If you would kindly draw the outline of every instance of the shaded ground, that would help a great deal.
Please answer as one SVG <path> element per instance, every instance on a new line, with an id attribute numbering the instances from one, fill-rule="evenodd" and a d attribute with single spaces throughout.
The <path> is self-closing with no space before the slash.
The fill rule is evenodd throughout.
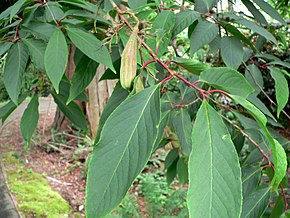
<path id="1" fill-rule="evenodd" d="M 63 198 L 67 200 L 72 207 L 74 211 L 78 211 L 84 214 L 85 181 L 83 177 L 83 170 L 80 165 L 75 164 L 74 154 L 72 150 L 65 150 L 65 153 L 55 152 L 49 147 L 41 143 L 44 141 L 37 141 L 36 136 L 34 139 L 35 145 L 33 142 L 30 147 L 25 146 L 20 130 L 20 118 L 27 105 L 28 104 L 24 102 L 7 120 L 4 124 L 1 132 L 0 133 L 0 145 L 3 153 L 12 152 L 15 154 L 10 158 L 19 158 L 25 161 L 25 169 L 31 169 L 35 172 L 42 174 L 46 179 L 53 189 L 59 192 Z M 41 114 L 36 134 L 41 136 L 45 132 L 47 133 L 44 128 L 49 128 L 52 124 L 56 108 L 55 104 L 49 99 L 41 99 L 39 109 Z M 14 145 L 12 146 L 6 146 L 8 145 Z"/>

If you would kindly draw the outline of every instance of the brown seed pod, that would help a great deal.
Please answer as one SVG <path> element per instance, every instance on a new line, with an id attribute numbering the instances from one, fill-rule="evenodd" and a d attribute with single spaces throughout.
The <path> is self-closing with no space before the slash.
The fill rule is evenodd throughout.
<path id="1" fill-rule="evenodd" d="M 123 51 L 122 55 L 120 71 L 120 78 L 121 86 L 125 89 L 126 89 L 130 90 L 135 77 L 136 77 L 137 65 L 137 60 L 138 40 L 137 38 L 138 34 L 138 26 L 135 26 L 133 30 L 127 43 Z"/>

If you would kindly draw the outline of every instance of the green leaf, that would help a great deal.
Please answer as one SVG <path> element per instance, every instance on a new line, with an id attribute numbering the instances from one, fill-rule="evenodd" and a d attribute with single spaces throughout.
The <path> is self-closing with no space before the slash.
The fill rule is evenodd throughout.
<path id="1" fill-rule="evenodd" d="M 46 20 L 49 22 L 51 22 L 55 20 L 58 21 L 63 18 L 64 18 L 64 13 L 61 8 L 61 5 L 57 4 L 59 3 L 53 2 L 47 2 L 45 6 L 46 6 Z"/>
<path id="2" fill-rule="evenodd" d="M 230 68 L 224 67 L 217 67 L 219 68 L 214 68 L 208 69 L 204 71 L 200 74 L 200 80 L 209 84 L 216 88 L 221 89 L 230 93 L 233 94 L 241 96 L 245 98 L 249 96 L 254 90 L 243 76 L 242 74 L 241 74 L 237 71 Z"/>
<path id="3" fill-rule="evenodd" d="M 177 165 L 179 158 L 178 156 L 168 168 L 167 167 L 166 174 L 166 180 L 168 185 L 170 185 L 174 180 L 177 174 Z"/>
<path id="4" fill-rule="evenodd" d="M 44 56 L 46 48 L 46 46 L 47 46 L 45 42 L 41 40 L 29 39 L 23 39 L 24 44 L 26 45 L 29 51 L 32 61 L 40 70 L 45 71 L 44 60 Z"/>
<path id="5" fill-rule="evenodd" d="M 164 145 L 165 147 L 164 143 L 168 144 L 165 142 L 168 140 L 163 138 L 164 134 L 164 130 L 168 122 L 169 117 L 170 113 L 170 111 L 165 111 L 167 112 L 163 112 L 161 115 L 160 123 L 158 125 L 158 132 L 154 147 L 153 152 L 159 148 L 160 148 L 160 146 Z"/>
<path id="6" fill-rule="evenodd" d="M 123 89 L 119 82 L 118 82 L 115 87 L 113 92 L 106 105 L 102 113 L 99 123 L 97 134 L 95 140 L 95 144 L 99 141 L 102 130 L 105 123 L 108 118 L 115 109 L 128 97 L 129 93 L 127 90 Z"/>
<path id="7" fill-rule="evenodd" d="M 189 156 L 191 151 L 192 146 L 191 143 L 191 135 L 192 125 L 190 116 L 186 109 L 180 109 L 179 111 L 174 113 L 171 117 L 171 121 L 173 128 L 173 129 L 177 136 L 179 140 L 181 150 L 184 155 Z"/>
<path id="8" fill-rule="evenodd" d="M 77 65 L 74 73 L 72 78 L 69 97 L 67 101 L 67 105 L 69 103 L 82 93 L 85 89 L 90 83 L 94 77 L 95 76 L 98 65 L 96 62 L 84 55 L 83 56 Z"/>
<path id="9" fill-rule="evenodd" d="M 10 13 L 10 22 L 14 16 L 19 12 L 21 8 L 25 3 L 29 1 L 29 2 L 33 2 L 30 0 L 18 0 L 12 7 Z"/>
<path id="10" fill-rule="evenodd" d="M 188 27 L 201 16 L 200 15 L 198 12 L 191 10 L 183 10 L 176 14 L 176 18 L 175 23 L 173 30 L 173 37 L 180 33 L 181 32 L 186 28 Z"/>
<path id="11" fill-rule="evenodd" d="M 173 61 L 175 63 L 185 69 L 189 72 L 196 75 L 200 75 L 201 72 L 209 68 L 209 66 L 205 63 L 203 63 L 199 61 L 192 59 L 187 59 L 183 58 L 175 57 Z"/>
<path id="12" fill-rule="evenodd" d="M 67 66 L 68 58 L 68 49 L 65 37 L 61 30 L 57 29 L 53 34 L 50 39 L 47 46 L 44 56 L 44 63 L 47 74 L 55 89 L 58 94 L 59 91 L 59 84 L 65 72 Z"/>
<path id="13" fill-rule="evenodd" d="M 233 69 L 237 69 L 240 65 L 243 59 L 243 46 L 239 39 L 233 36 L 231 37 L 229 37 L 225 36 L 221 38 L 221 55 L 224 61 L 227 66 L 233 68 Z"/>
<path id="14" fill-rule="evenodd" d="M 192 151 L 189 160 L 189 184 L 187 200 L 190 217 L 240 217 L 242 202 L 242 190 L 241 171 L 239 163 L 239 159 L 229 133 L 219 114 L 204 100 L 198 112 L 192 132 Z"/>
<path id="15" fill-rule="evenodd" d="M 242 0 L 243 3 L 251 13 L 257 20 L 258 22 L 267 26 L 268 26 L 268 23 L 264 16 L 255 6 L 251 1 L 247 0 Z"/>
<path id="16" fill-rule="evenodd" d="M 20 126 L 22 135 L 24 139 L 28 142 L 29 142 L 35 130 L 36 130 L 39 118 L 39 110 L 38 112 L 39 100 L 38 102 L 39 97 L 38 94 L 35 94 L 29 103 L 22 116 Z"/>
<path id="17" fill-rule="evenodd" d="M 106 46 L 103 45 L 101 41 L 96 38 L 93 34 L 89 33 L 77 28 L 67 28 L 68 35 L 74 45 L 86 55 L 98 63 L 102 63 L 103 64 L 109 68 L 114 72 L 115 72 L 115 70 L 112 63 L 111 57 L 108 50 Z"/>
<path id="18" fill-rule="evenodd" d="M 250 84 L 255 90 L 255 92 L 251 95 L 253 95 L 257 96 L 261 91 L 260 87 L 263 88 L 264 84 L 263 77 L 261 72 L 258 67 L 254 64 L 250 64 L 249 66 L 248 64 L 248 68 L 245 72 L 245 76 L 247 80 Z"/>
<path id="19" fill-rule="evenodd" d="M 215 0 L 196 0 L 195 3 L 195 10 L 201 13 L 208 13 L 217 3 L 217 1 Z"/>
<path id="20" fill-rule="evenodd" d="M 275 118 L 263 102 L 256 96 L 252 94 L 253 95 L 251 95 L 246 99 L 249 101 L 253 104 L 261 111 L 266 115 L 272 119 L 276 122 L 277 120 Z"/>
<path id="21" fill-rule="evenodd" d="M 129 7 L 134 10 L 135 10 L 147 4 L 147 0 L 137 0 L 139 1 L 133 0 L 128 0 Z"/>
<path id="22" fill-rule="evenodd" d="M 182 157 L 178 159 L 177 166 L 177 173 L 179 181 L 182 185 L 186 184 L 188 180 L 188 167 L 186 159 L 183 157 Z"/>
<path id="23" fill-rule="evenodd" d="M 235 27 L 229 23 L 221 21 L 219 21 L 224 27 L 225 25 L 225 27 L 227 31 L 235 36 L 253 48 L 254 51 L 255 49 L 255 48 L 251 42 L 250 39 L 249 39 Z"/>
<path id="24" fill-rule="evenodd" d="M 252 30 L 252 31 L 257 33 L 264 37 L 268 40 L 273 42 L 277 45 L 278 44 L 276 39 L 275 38 L 272 34 L 262 27 L 256 24 L 256 23 L 244 18 L 245 17 L 238 16 L 231 13 L 224 13 L 224 15 L 230 18 L 235 20 L 235 22 L 236 22 Z"/>
<path id="25" fill-rule="evenodd" d="M 285 67 L 289 69 L 290 69 L 290 64 L 287 62 L 279 60 L 274 60 L 274 61 L 267 63 L 270 65 L 277 65 Z M 289 77 L 289 72 L 288 75 Z"/>
<path id="26" fill-rule="evenodd" d="M 237 96 L 231 95 L 232 99 L 237 103 L 243 106 L 255 119 L 265 134 L 268 140 L 272 150 L 272 155 L 274 160 L 275 172 L 274 178 L 272 179 L 271 184 L 272 185 L 274 190 L 277 191 L 277 189 L 280 183 L 284 177 L 286 173 L 287 165 L 287 159 L 286 154 L 282 146 L 277 140 L 272 137 L 266 126 L 267 120 L 267 119 L 264 114 L 251 103 L 245 99 L 239 96 Z"/>
<path id="27" fill-rule="evenodd" d="M 2 107 L 0 109 L 0 120 L 2 120 L 2 125 L 5 121 L 9 116 L 17 107 L 17 105 L 12 101 L 10 101 Z M 22 103 L 26 98 L 28 95 L 28 93 L 26 93 L 22 95 L 21 94 L 18 100 L 18 105 Z"/>
<path id="28" fill-rule="evenodd" d="M 4 74 L 3 78 L 6 89 L 12 101 L 16 104 L 18 103 L 18 96 L 19 96 L 23 78 L 23 74 L 25 70 L 27 64 L 28 58 L 28 52 L 26 47 L 22 42 L 18 42 L 13 45 L 12 46 L 8 52 L 8 53 L 4 68 Z"/>
<path id="29" fill-rule="evenodd" d="M 289 209 L 281 215 L 280 218 L 289 218 L 290 216 L 290 210 Z"/>
<path id="30" fill-rule="evenodd" d="M 263 214 L 267 208 L 270 200 L 271 189 L 268 186 L 267 188 L 259 189 L 255 191 L 250 195 L 243 200 L 243 208 L 241 217 L 246 218 L 253 218 L 262 217 Z"/>
<path id="31" fill-rule="evenodd" d="M 247 165 L 242 167 L 242 183 L 243 197 L 244 199 L 252 193 L 257 187 L 261 177 L 261 170 L 259 166 L 257 165 Z"/>
<path id="32" fill-rule="evenodd" d="M 270 67 L 269 66 L 271 76 L 272 76 L 275 81 L 275 91 L 276 99 L 278 107 L 277 109 L 277 113 L 278 119 L 280 114 L 280 113 L 287 104 L 289 99 L 289 90 L 288 83 L 284 75 L 279 69 L 280 68 Z"/>
<path id="33" fill-rule="evenodd" d="M 103 128 L 100 139 L 94 150 L 89 164 L 86 203 L 86 214 L 88 218 L 95 217 L 101 217 L 108 213 L 117 206 L 121 201 L 130 187 L 133 181 L 142 170 L 150 157 L 157 134 L 157 128 L 160 118 L 160 111 L 159 88 L 155 86 L 146 89 L 127 99 L 109 116 Z"/>
<path id="34" fill-rule="evenodd" d="M 49 40 L 53 34 L 54 34 L 57 29 L 58 28 L 54 25 L 48 23 L 33 21 L 32 21 L 27 24 L 22 26 L 25 31 L 31 33 L 36 36 L 41 38 L 42 39 L 46 40 L 44 41 L 49 41 Z"/>
<path id="35" fill-rule="evenodd" d="M 191 53 L 194 53 L 204 45 L 210 43 L 218 34 L 218 29 L 219 31 L 218 25 L 215 24 L 205 20 L 200 20 L 202 21 L 199 21 L 192 34 L 191 33 L 190 42 L 190 49 Z"/>
<path id="36" fill-rule="evenodd" d="M 171 36 L 175 23 L 175 16 L 176 16 L 173 11 L 167 10 L 163 10 L 157 17 L 153 23 L 152 27 L 153 31 L 155 31 L 159 29 L 166 31 L 164 32 L 169 32 Z"/>
<path id="37" fill-rule="evenodd" d="M 287 24 L 282 17 L 278 12 L 278 11 L 271 6 L 271 5 L 266 2 L 262 0 L 253 0 L 257 5 L 269 15 L 273 18 L 280 22 L 282 24 L 286 26 L 287 26 Z"/>
<path id="38" fill-rule="evenodd" d="M 167 155 L 165 159 L 164 166 L 165 169 L 167 169 L 179 158 L 178 149 L 179 148 L 173 148 Z"/>
<path id="39" fill-rule="evenodd" d="M 66 103 L 67 99 L 67 96 L 62 95 L 62 93 L 58 94 L 56 94 L 53 90 L 52 95 L 54 98 L 55 103 L 57 104 L 59 108 L 70 121 L 82 130 L 87 131 L 87 123 L 86 118 L 82 111 L 79 107 L 75 102 L 72 102 L 67 105 Z"/>
<path id="40" fill-rule="evenodd" d="M 8 51 L 9 49 L 13 44 L 12 42 L 6 42 L 4 43 L 0 43 L 0 57 Z"/>
<path id="41" fill-rule="evenodd" d="M 275 218 L 280 217 L 283 213 L 284 205 L 284 201 L 282 196 L 280 195 L 277 200 L 275 206 L 274 206 L 270 216 L 269 218 Z M 287 183 L 288 185 L 288 182 Z"/>

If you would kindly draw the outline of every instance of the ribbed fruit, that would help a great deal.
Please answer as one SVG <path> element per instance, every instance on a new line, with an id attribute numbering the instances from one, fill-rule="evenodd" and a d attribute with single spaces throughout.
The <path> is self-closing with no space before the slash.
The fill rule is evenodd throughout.
<path id="1" fill-rule="evenodd" d="M 135 26 L 133 30 L 127 43 L 123 51 L 122 55 L 120 71 L 120 78 L 121 86 L 125 89 L 126 89 L 130 90 L 132 86 L 135 76 L 136 78 L 137 65 L 137 61 L 138 41 L 137 37 L 138 33 L 138 26 Z"/>

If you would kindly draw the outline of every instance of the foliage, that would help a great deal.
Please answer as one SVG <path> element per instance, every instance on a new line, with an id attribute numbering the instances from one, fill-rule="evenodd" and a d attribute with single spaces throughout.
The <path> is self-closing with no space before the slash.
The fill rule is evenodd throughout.
<path id="1" fill-rule="evenodd" d="M 43 1 L 20 0 L 0 14 L 1 37 L 0 54 L 5 55 L 4 82 L 11 101 L 0 109 L 0 119 L 5 119 L 26 96 L 20 89 L 26 67 L 31 63 L 46 74 L 53 87 L 50 91 L 59 107 L 72 122 L 86 132 L 87 124 L 85 116 L 74 100 L 78 99 L 87 100 L 84 91 L 94 77 L 98 63 L 108 67 L 102 79 L 120 79 L 104 111 L 89 166 L 86 196 L 86 217 L 103 217 L 119 205 L 137 176 L 141 173 L 153 152 L 169 143 L 171 150 L 165 160 L 165 168 L 168 184 L 178 177 L 181 183 L 189 183 L 187 202 L 190 217 L 261 217 L 272 199 L 277 199 L 277 195 L 282 196 L 283 207 L 280 214 L 286 211 L 288 206 L 283 185 L 286 175 L 289 142 L 272 129 L 281 125 L 276 121 L 280 114 L 289 118 L 285 108 L 289 99 L 289 63 L 263 51 L 263 47 L 271 46 L 287 50 L 287 41 L 283 31 L 276 35 L 276 27 L 265 18 L 270 17 L 286 27 L 285 19 L 265 0 L 242 0 L 252 16 L 233 11 L 221 10 L 216 0 L 176 1 L 131 1 L 111 0 L 99 1 L 95 4 L 82 0 Z M 275 82 L 275 100 L 270 100 L 275 110 L 275 115 L 265 105 L 260 96 L 270 99 L 264 89 L 264 73 Z M 28 142 L 35 128 L 25 116 L 22 121 L 23 133 Z M 33 124 L 37 121 L 35 97 L 24 115 L 33 117 Z M 71 64 L 76 64 L 76 71 L 71 81 L 64 74 Z M 40 90 L 32 86 L 30 94 L 37 95 Z M 72 61 L 72 47 L 77 48 Z M 260 176 L 267 174 L 267 183 Z M 136 39 L 139 45 L 136 53 Z"/>

